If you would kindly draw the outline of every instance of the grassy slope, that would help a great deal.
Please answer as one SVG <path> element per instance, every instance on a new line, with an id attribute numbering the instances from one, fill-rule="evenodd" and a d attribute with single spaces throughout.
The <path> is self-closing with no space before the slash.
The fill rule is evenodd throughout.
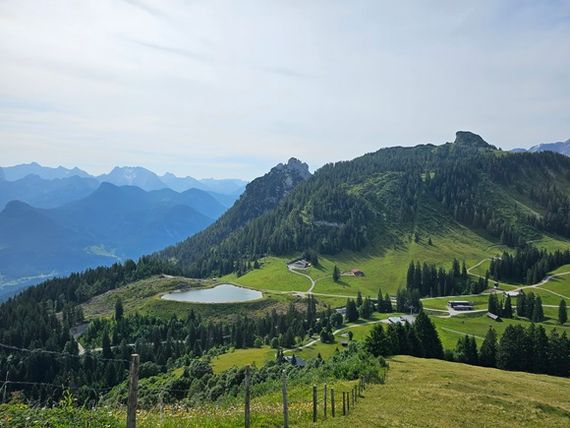
<path id="1" fill-rule="evenodd" d="M 358 403 L 354 413 L 347 418 L 330 419 L 317 425 L 330 427 L 350 426 L 355 428 L 375 426 L 380 427 L 480 427 L 484 426 L 503 427 L 566 427 L 570 416 L 570 380 L 548 376 L 509 372 L 435 360 L 420 359 L 404 356 L 398 356 L 391 359 L 386 385 L 372 385 L 365 391 L 366 397 Z"/>
<path id="2" fill-rule="evenodd" d="M 321 399 L 322 389 L 319 395 L 319 418 L 316 424 L 311 423 L 311 386 L 296 386 L 289 389 L 290 425 L 298 427 L 341 427 L 350 426 L 354 428 L 383 427 L 482 427 L 567 427 L 570 416 L 570 379 L 516 372 L 510 372 L 436 360 L 422 359 L 406 356 L 396 356 L 389 360 L 390 368 L 385 385 L 370 384 L 348 416 L 342 417 L 342 391 L 349 391 L 352 384 L 348 382 L 338 382 L 334 384 L 337 398 L 337 417 L 324 419 L 322 415 Z M 189 409 L 166 407 L 162 416 L 158 409 L 139 412 L 138 424 L 141 428 L 154 427 L 173 428 L 182 426 L 189 427 L 234 427 L 243 425 L 243 405 L 239 402 L 226 405 L 207 405 Z M 277 391 L 252 398 L 252 427 L 282 426 L 281 392 Z M 121 408 L 112 413 L 124 423 L 125 411 Z M 35 417 L 41 419 L 40 413 L 50 411 L 39 409 Z M 96 428 L 103 425 L 92 425 Z"/>

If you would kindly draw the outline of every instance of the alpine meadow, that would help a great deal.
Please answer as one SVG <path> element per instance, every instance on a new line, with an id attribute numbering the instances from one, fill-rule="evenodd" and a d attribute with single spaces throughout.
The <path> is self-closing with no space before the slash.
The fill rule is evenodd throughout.
<path id="1" fill-rule="evenodd" d="M 510 1 L 441 4 L 373 2 L 198 2 L 107 0 L 77 4 L 61 0 L 46 5 L 27 0 L 0 4 L 0 83 L 0 306 L 0 427 L 61 428 L 288 427 L 566 427 L 570 425 L 570 171 L 568 51 L 570 6 L 566 1 L 544 4 Z"/>

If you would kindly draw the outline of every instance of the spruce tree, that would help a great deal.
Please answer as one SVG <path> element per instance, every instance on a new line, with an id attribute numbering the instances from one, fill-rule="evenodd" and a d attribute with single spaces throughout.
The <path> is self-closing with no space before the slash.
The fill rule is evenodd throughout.
<path id="1" fill-rule="evenodd" d="M 480 364 L 487 367 L 496 367 L 497 351 L 497 336 L 495 330 L 491 327 L 489 327 L 482 345 L 480 350 L 479 357 Z"/>
<path id="2" fill-rule="evenodd" d="M 387 356 L 392 354 L 391 342 L 388 336 L 384 331 L 383 325 L 379 323 L 375 325 L 372 329 L 370 333 L 365 340 L 365 345 L 369 352 L 376 356 Z"/>
<path id="3" fill-rule="evenodd" d="M 346 313 L 345 315 L 347 322 L 353 322 L 357 320 L 358 320 L 359 316 L 358 311 L 356 304 L 354 300 L 349 298 L 347 301 L 346 308 Z"/>
<path id="4" fill-rule="evenodd" d="M 120 321 L 123 319 L 124 311 L 122 302 L 123 301 L 119 298 L 118 297 L 115 303 L 115 321 L 119 322 Z"/>
<path id="5" fill-rule="evenodd" d="M 542 297 L 538 296 L 534 299 L 533 306 L 533 310 L 531 316 L 531 321 L 536 323 L 539 322 L 543 322 L 544 320 L 544 316 L 541 298 Z"/>
<path id="6" fill-rule="evenodd" d="M 488 312 L 492 314 L 499 315 L 498 306 L 499 306 L 498 299 L 495 293 L 491 293 L 490 295 L 489 293 L 488 304 Z"/>
<path id="7" fill-rule="evenodd" d="M 415 320 L 413 327 L 422 346 L 424 352 L 424 356 L 428 358 L 436 358 L 443 359 L 443 347 L 435 326 L 426 313 L 422 309 Z"/>
<path id="8" fill-rule="evenodd" d="M 340 279 L 340 271 L 336 264 L 335 266 L 334 264 L 333 273 L 333 275 L 332 276 L 335 283 L 339 281 Z"/>
<path id="9" fill-rule="evenodd" d="M 384 300 L 384 309 L 386 313 L 389 313 L 393 312 L 392 302 L 388 293 L 386 293 Z"/>
<path id="10" fill-rule="evenodd" d="M 505 300 L 504 307 L 504 309 L 502 311 L 502 316 L 505 318 L 512 318 L 513 316 L 513 310 L 510 296 L 508 294 Z"/>
<path id="11" fill-rule="evenodd" d="M 560 325 L 564 325 L 567 321 L 568 317 L 567 312 L 567 308 L 566 303 L 564 299 L 563 298 L 560 302 L 558 312 L 558 321 Z"/>
<path id="12" fill-rule="evenodd" d="M 526 298 L 524 291 L 521 291 L 517 299 L 516 310 L 517 316 L 519 317 L 523 317 L 525 316 Z"/>

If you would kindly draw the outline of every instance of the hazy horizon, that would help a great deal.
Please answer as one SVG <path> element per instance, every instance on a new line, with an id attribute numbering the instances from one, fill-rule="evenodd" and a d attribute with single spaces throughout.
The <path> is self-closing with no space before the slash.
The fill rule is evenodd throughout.
<path id="1" fill-rule="evenodd" d="M 468 4 L 449 1 L 405 3 L 368 1 L 262 2 L 197 1 L 105 0 L 88 2 L 9 0 L 0 3 L 0 147 L 5 165 L 35 162 L 48 166 L 78 167 L 98 176 L 117 165 L 142 166 L 161 175 L 168 170 L 179 176 L 252 179 L 294 156 L 308 163 L 313 171 L 328 162 L 350 159 L 383 147 L 452 142 L 456 130 L 470 130 L 504 150 L 569 139 L 570 135 L 570 2 L 486 1 Z"/>

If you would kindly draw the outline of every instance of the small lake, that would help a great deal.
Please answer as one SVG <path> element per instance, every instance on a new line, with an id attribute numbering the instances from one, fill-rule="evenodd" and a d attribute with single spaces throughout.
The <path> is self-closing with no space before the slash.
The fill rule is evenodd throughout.
<path id="1" fill-rule="evenodd" d="M 259 291 L 247 288 L 236 286 L 232 284 L 220 284 L 210 288 L 193 289 L 186 291 L 176 291 L 163 295 L 161 299 L 173 301 L 197 303 L 236 303 L 256 300 L 262 298 L 263 294 Z"/>

